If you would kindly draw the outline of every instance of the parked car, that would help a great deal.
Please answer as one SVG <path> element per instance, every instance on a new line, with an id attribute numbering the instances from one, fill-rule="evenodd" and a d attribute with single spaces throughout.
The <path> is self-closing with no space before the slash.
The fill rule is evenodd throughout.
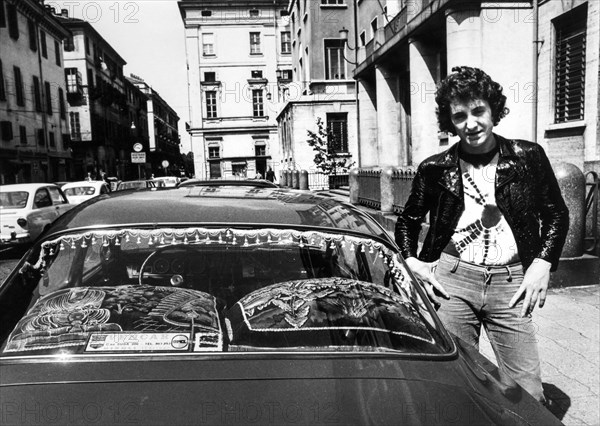
<path id="1" fill-rule="evenodd" d="M 119 182 L 116 188 L 117 191 L 126 190 L 136 190 L 152 188 L 156 188 L 160 185 L 158 183 L 152 180 L 136 180 L 132 181 L 125 181 Z"/>
<path id="2" fill-rule="evenodd" d="M 175 176 L 163 176 L 159 177 L 154 177 L 153 180 L 157 182 L 163 182 L 166 187 L 175 187 L 180 182 L 180 178 Z"/>
<path id="3" fill-rule="evenodd" d="M 278 188 L 278 185 L 272 182 L 262 179 L 193 179 L 188 179 L 183 181 L 178 184 L 178 187 L 201 186 L 248 186 L 268 188 Z"/>
<path id="4" fill-rule="evenodd" d="M 62 188 L 70 203 L 76 205 L 88 200 L 99 195 L 110 193 L 110 186 L 104 181 L 79 181 L 77 182 L 70 182 L 63 185 Z"/>
<path id="5" fill-rule="evenodd" d="M 23 184 L 0 185 L 0 246 L 15 245 L 29 243 L 39 236 L 55 219 L 73 207 L 57 185 L 46 183 L 29 183 Z"/>
<path id="6" fill-rule="evenodd" d="M 92 417 L 95 423 L 184 424 L 195 423 L 218 424 L 473 424 L 552 425 L 561 423 L 515 383 L 499 375 L 494 366 L 473 349 L 449 335 L 388 234 L 374 219 L 351 205 L 308 192 L 241 186 L 191 186 L 162 191 L 114 192 L 92 204 L 81 204 L 57 220 L 43 239 L 33 246 L 0 287 L 0 392 L 12 409 L 3 411 L 5 424 L 30 418 L 32 407 L 65 407 L 69 409 L 48 411 L 53 423 L 81 423 Z"/>

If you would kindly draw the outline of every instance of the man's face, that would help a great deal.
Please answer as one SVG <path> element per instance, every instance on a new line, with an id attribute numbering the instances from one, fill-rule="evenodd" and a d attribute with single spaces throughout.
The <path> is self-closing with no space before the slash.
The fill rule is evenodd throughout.
<path id="1" fill-rule="evenodd" d="M 451 120 L 461 141 L 462 145 L 466 152 L 473 153 L 484 153 L 489 151 L 494 148 L 495 141 L 492 133 L 494 125 L 493 121 L 491 108 L 486 100 L 478 99 L 467 101 L 453 100 L 450 105 Z"/>

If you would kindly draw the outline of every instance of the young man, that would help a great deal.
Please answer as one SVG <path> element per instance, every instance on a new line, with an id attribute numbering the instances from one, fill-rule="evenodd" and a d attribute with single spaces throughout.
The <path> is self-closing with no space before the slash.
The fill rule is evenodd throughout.
<path id="1" fill-rule="evenodd" d="M 478 347 L 481 324 L 485 327 L 502 372 L 511 377 L 538 400 L 544 401 L 537 344 L 531 314 L 536 304 L 541 308 L 545 302 L 550 272 L 556 268 L 568 229 L 568 212 L 549 161 L 541 147 L 535 143 L 519 140 L 508 140 L 492 132 L 494 127 L 508 112 L 501 86 L 480 69 L 462 66 L 453 68 L 453 73 L 441 82 L 436 93 L 437 112 L 440 131 L 461 137 L 459 141 L 444 152 L 430 157 L 421 163 L 414 180 L 411 194 L 396 224 L 395 238 L 408 264 L 424 285 L 446 327 L 453 333 L 470 344 Z M 417 244 L 422 222 L 428 212 L 431 224 L 417 259 Z"/>

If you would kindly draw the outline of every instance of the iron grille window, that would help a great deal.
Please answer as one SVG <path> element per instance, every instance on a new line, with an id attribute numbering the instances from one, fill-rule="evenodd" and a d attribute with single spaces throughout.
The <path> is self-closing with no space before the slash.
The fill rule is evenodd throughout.
<path id="1" fill-rule="evenodd" d="M 5 13 L 4 0 L 0 0 L 0 28 L 5 27 L 6 27 L 6 17 Z"/>
<path id="2" fill-rule="evenodd" d="M 6 94 L 4 78 L 2 62 L 0 58 L 0 101 L 5 101 L 6 99 Z"/>
<path id="3" fill-rule="evenodd" d="M 46 81 L 45 84 L 45 91 L 46 111 L 47 115 L 51 115 L 53 111 L 52 110 L 52 98 L 51 94 L 50 83 Z"/>
<path id="4" fill-rule="evenodd" d="M 205 94 L 206 100 L 206 104 L 207 118 L 216 118 L 217 116 L 217 108 L 216 95 L 216 91 L 206 91 Z"/>
<path id="5" fill-rule="evenodd" d="M 555 73 L 555 123 L 559 123 L 578 120 L 582 120 L 584 116 L 585 86 L 586 25 L 587 11 L 585 7 L 579 7 L 555 23 L 557 37 L 556 48 Z"/>
<path id="6" fill-rule="evenodd" d="M 77 112 L 69 112 L 70 120 L 71 140 L 80 140 L 81 138 L 81 133 L 80 124 L 79 113 Z"/>
<path id="7" fill-rule="evenodd" d="M 36 30 L 34 22 L 30 19 L 27 19 L 28 28 L 29 40 L 29 46 L 32 51 L 37 51 L 37 43 Z"/>
<path id="8" fill-rule="evenodd" d="M 40 31 L 40 39 L 42 55 L 45 58 L 47 58 L 47 49 L 46 38 L 46 34 L 44 31 Z"/>
<path id="9" fill-rule="evenodd" d="M 6 7 L 6 14 L 8 26 L 9 36 L 15 40 L 18 40 L 19 36 L 18 20 L 17 13 L 16 5 L 7 2 Z"/>
<path id="10" fill-rule="evenodd" d="M 203 55 L 208 56 L 215 55 L 214 44 L 214 34 L 212 33 L 203 33 L 202 36 Z"/>
<path id="11" fill-rule="evenodd" d="M 258 89 L 256 90 L 252 90 L 253 110 L 253 116 L 256 117 L 260 117 L 264 116 L 264 115 L 263 93 L 262 89 Z"/>
<path id="12" fill-rule="evenodd" d="M 208 148 L 209 158 L 212 159 L 220 158 L 220 147 L 216 146 L 209 146 Z"/>
<path id="13" fill-rule="evenodd" d="M 348 153 L 348 142 L 347 119 L 347 113 L 327 113 L 328 148 L 330 152 L 336 153 Z"/>
<path id="14" fill-rule="evenodd" d="M 13 70 L 14 70 L 15 91 L 16 97 L 16 102 L 18 106 L 24 106 L 25 104 L 23 90 L 23 84 L 21 71 L 19 67 L 14 66 Z"/>
<path id="15" fill-rule="evenodd" d="M 345 67 L 345 62 L 342 55 L 344 46 L 343 41 L 338 39 L 328 40 L 324 40 L 325 54 L 325 74 L 326 79 L 330 80 L 345 79 L 346 70 Z"/>
<path id="16" fill-rule="evenodd" d="M 37 76 L 33 76 L 33 91 L 34 105 L 35 111 L 40 112 L 42 112 L 41 91 L 40 82 L 38 77 Z"/>
<path id="17" fill-rule="evenodd" d="M 261 52 L 260 36 L 260 32 L 250 32 L 250 54 L 260 54 Z"/>
<path id="18" fill-rule="evenodd" d="M 286 31 L 281 33 L 281 53 L 286 54 L 292 53 L 291 52 L 291 33 L 288 31 Z"/>

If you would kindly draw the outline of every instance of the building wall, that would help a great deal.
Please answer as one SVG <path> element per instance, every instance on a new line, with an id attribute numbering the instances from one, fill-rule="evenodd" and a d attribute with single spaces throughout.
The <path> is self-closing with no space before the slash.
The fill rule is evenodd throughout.
<path id="1" fill-rule="evenodd" d="M 67 139 L 62 138 L 69 133 L 66 117 L 60 117 L 59 89 L 62 93 L 66 113 L 66 88 L 64 74 L 62 48 L 62 39 L 67 36 L 67 31 L 52 19 L 49 11 L 45 10 L 38 2 L 28 1 L 17 2 L 5 1 L 0 6 L 8 10 L 9 5 L 16 5 L 19 36 L 16 40 L 9 36 L 8 17 L 6 12 L 6 26 L 0 27 L 0 38 L 2 69 L 4 80 L 5 100 L 0 100 L 0 122 L 8 122 L 3 126 L 11 126 L 12 136 L 4 134 L 0 137 L 0 184 L 20 182 L 39 182 L 65 180 L 70 174 L 70 153 Z M 15 76 L 14 67 L 18 67 L 21 71 L 24 100 L 24 106 L 16 105 Z M 33 76 L 39 77 L 40 87 L 41 112 L 36 111 L 34 101 Z M 30 40 L 28 18 L 33 22 L 37 38 L 35 51 L 30 48 Z M 45 35 L 47 57 L 42 56 L 42 47 L 41 43 L 42 31 Z M 50 95 L 52 113 L 46 113 L 46 98 Z M 25 141 L 21 141 L 20 126 L 25 126 Z M 44 139 L 40 140 L 37 133 L 41 128 L 44 132 Z M 50 85 L 50 94 L 45 89 L 45 82 Z M 55 137 L 53 146 L 49 135 Z M 60 48 L 55 49 L 55 40 Z M 60 58 L 57 64 L 55 53 Z"/>

